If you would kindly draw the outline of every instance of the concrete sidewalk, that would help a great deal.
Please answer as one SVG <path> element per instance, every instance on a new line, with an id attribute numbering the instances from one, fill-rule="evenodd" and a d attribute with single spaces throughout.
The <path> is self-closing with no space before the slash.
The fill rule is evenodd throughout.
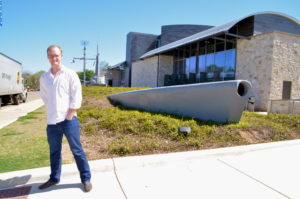
<path id="1" fill-rule="evenodd" d="M 91 161 L 93 190 L 89 193 L 84 193 L 75 164 L 63 165 L 61 183 L 41 192 L 37 187 L 47 179 L 50 171 L 49 167 L 0 174 L 0 199 L 4 192 L 8 195 L 15 196 L 32 199 L 42 198 L 47 199 L 60 198 L 68 196 L 73 199 L 78 198 L 96 198 L 121 199 L 126 198 L 130 199 L 177 198 L 203 198 L 207 199 L 216 198 L 244 199 L 263 198 L 277 199 L 290 198 L 300 198 L 300 163 L 299 159 L 300 149 L 300 140 L 294 140 L 280 142 L 205 150 L 155 155 L 139 156 L 109 159 Z"/>
<path id="2" fill-rule="evenodd" d="M 25 103 L 22 103 L 18 105 L 11 106 L 5 107 L 1 107 L 0 112 L 0 129 L 14 122 L 20 117 L 25 115 L 29 112 L 31 112 L 42 106 L 43 106 L 43 101 L 40 99 L 36 99 L 36 100 Z"/>

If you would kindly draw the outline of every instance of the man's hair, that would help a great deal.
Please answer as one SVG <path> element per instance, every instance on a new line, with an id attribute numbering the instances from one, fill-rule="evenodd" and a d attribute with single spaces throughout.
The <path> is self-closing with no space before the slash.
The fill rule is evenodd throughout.
<path id="1" fill-rule="evenodd" d="M 62 55 L 62 48 L 60 46 L 56 45 L 50 45 L 47 49 L 47 55 L 49 51 L 49 50 L 53 48 L 58 48 L 60 51 Z"/>

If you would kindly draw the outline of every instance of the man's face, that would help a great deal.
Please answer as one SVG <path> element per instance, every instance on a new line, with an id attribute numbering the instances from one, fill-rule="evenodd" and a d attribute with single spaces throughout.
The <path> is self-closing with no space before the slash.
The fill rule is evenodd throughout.
<path id="1" fill-rule="evenodd" d="M 50 48 L 48 52 L 48 59 L 51 65 L 60 66 L 61 62 L 62 56 L 60 49 L 56 47 L 52 47 L 54 48 Z"/>

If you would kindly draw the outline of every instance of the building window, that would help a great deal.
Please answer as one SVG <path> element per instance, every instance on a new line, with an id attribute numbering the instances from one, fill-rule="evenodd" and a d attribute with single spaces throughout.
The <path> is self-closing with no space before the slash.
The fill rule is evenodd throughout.
<path id="1" fill-rule="evenodd" d="M 282 95 L 282 99 L 291 99 L 291 95 L 292 83 L 291 81 L 283 81 L 283 86 Z"/>
<path id="2" fill-rule="evenodd" d="M 236 55 L 236 49 L 233 49 L 225 51 L 226 55 L 225 53 L 225 61 L 224 76 L 224 80 L 234 80 L 235 78 Z"/>
<path id="3" fill-rule="evenodd" d="M 236 56 L 236 40 L 227 40 L 226 37 L 217 37 L 220 39 L 209 39 L 202 41 L 197 42 L 177 48 L 174 52 L 174 68 L 173 72 L 174 77 L 184 76 L 188 79 L 185 81 L 189 83 L 219 81 L 230 80 L 235 80 Z M 180 82 L 179 84 L 184 84 L 184 82 Z"/>
<path id="4" fill-rule="evenodd" d="M 206 57 L 206 69 L 207 81 L 214 81 L 214 71 L 216 70 L 215 61 L 214 63 L 215 54 L 213 53 L 209 54 L 207 54 Z"/>
<path id="5" fill-rule="evenodd" d="M 196 73 L 196 57 L 194 57 L 196 56 L 185 59 L 186 63 L 186 71 L 187 75 L 189 73 Z"/>
<path id="6" fill-rule="evenodd" d="M 223 81 L 224 79 L 224 75 L 225 77 L 224 73 L 225 57 L 226 51 L 223 51 L 215 53 L 215 71 L 214 71 L 216 75 L 215 81 Z"/>
<path id="7" fill-rule="evenodd" d="M 215 51 L 215 39 L 208 39 L 206 42 L 206 53 L 214 53 Z"/>
<path id="8" fill-rule="evenodd" d="M 206 74 L 205 69 L 206 55 L 202 55 L 198 57 L 199 61 L 199 82 L 207 82 Z"/>

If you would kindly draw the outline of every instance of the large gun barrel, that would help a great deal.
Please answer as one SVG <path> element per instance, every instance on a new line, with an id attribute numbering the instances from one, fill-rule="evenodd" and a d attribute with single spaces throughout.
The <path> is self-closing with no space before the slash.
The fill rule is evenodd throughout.
<path id="1" fill-rule="evenodd" d="M 251 83 L 245 80 L 232 80 L 234 81 L 229 81 L 205 83 L 201 83 L 175 86 L 163 87 L 141 90 L 126 92 L 110 95 L 109 98 L 112 102 L 116 102 L 124 106 L 145 111 L 167 113 L 209 121 L 209 120 L 221 123 L 228 123 L 239 122 L 246 103 L 248 99 L 250 90 L 252 89 Z"/>

